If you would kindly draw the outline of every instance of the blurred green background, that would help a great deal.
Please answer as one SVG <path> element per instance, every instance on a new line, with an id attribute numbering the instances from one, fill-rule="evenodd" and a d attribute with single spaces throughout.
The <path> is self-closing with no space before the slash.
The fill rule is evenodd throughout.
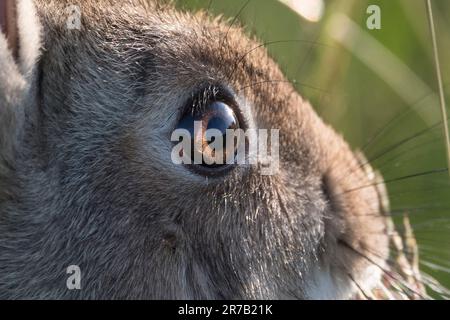
<path id="1" fill-rule="evenodd" d="M 344 0 L 324 1 L 323 16 L 316 22 L 309 21 L 285 1 L 271 0 L 179 0 L 177 5 L 188 10 L 206 9 L 214 15 L 221 14 L 231 19 L 238 15 L 237 20 L 248 32 L 264 42 L 277 42 L 267 45 L 268 50 L 303 96 L 310 100 L 320 115 L 343 135 L 355 149 L 363 150 L 369 160 L 384 176 L 390 196 L 391 208 L 400 233 L 403 229 L 402 217 L 405 212 L 409 215 L 419 246 L 422 271 L 438 279 L 445 287 L 450 288 L 450 186 L 448 173 L 441 170 L 447 167 L 441 114 L 439 104 L 432 47 L 425 0 Z M 450 0 L 432 0 L 443 78 L 447 102 L 450 94 Z M 381 29 L 368 30 L 366 23 L 370 15 L 366 11 L 369 5 L 378 5 L 381 11 Z"/>

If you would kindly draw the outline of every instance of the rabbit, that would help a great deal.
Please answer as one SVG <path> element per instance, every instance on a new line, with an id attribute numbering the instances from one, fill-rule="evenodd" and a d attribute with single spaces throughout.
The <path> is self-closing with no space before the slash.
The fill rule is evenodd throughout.
<path id="1" fill-rule="evenodd" d="M 323 121 L 287 79 L 261 43 L 249 36 L 233 21 L 211 17 L 207 12 L 187 13 L 164 1 L 128 0 L 17 0 L 13 11 L 3 17 L 17 32 L 0 33 L 0 299 L 352 299 L 379 286 L 389 265 L 391 221 L 388 200 L 381 176 L 369 166 L 363 155 L 353 151 L 341 135 Z M 244 129 L 279 129 L 279 169 L 271 175 L 262 174 L 263 159 L 247 165 L 217 166 L 175 164 L 170 156 L 173 145 L 171 134 L 192 111 L 203 120 L 211 105 L 226 111 L 234 126 Z M 67 286 L 69 266 L 79 267 L 80 285 L 74 289 Z"/>

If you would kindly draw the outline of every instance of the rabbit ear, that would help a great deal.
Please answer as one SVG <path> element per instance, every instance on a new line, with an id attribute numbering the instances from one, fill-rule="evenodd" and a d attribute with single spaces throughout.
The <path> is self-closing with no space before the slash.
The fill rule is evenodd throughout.
<path id="1" fill-rule="evenodd" d="M 24 81 L 30 81 L 38 58 L 40 53 L 41 26 L 36 13 L 36 9 L 32 0 L 2 0 L 0 3 L 0 23 L 1 27 L 0 40 L 0 65 L 3 72 L 0 71 L 0 82 L 7 82 L 14 78 L 14 71 L 18 72 L 22 76 Z"/>
<path id="2" fill-rule="evenodd" d="M 36 13 L 36 9 L 32 0 L 0 0 L 0 23 L 1 27 L 0 34 L 0 175 L 1 175 L 2 161 L 10 149 L 20 127 L 26 105 L 31 105 L 35 103 L 34 95 L 36 84 L 36 65 L 39 57 L 40 49 L 41 26 Z"/>
<path id="3" fill-rule="evenodd" d="M 16 63 L 18 57 L 17 52 L 18 47 L 17 42 L 17 9 L 15 1 L 5 0 L 0 2 L 0 22 L 1 26 L 0 39 L 0 125 L 3 125 L 2 120 L 14 105 L 18 103 L 19 97 L 25 86 L 25 80 L 20 72 L 17 64 Z"/>
<path id="4" fill-rule="evenodd" d="M 3 0 L 5 1 L 0 2 L 0 22 L 1 30 L 6 37 L 10 49 L 15 57 L 17 57 L 17 48 L 18 50 L 17 41 L 17 34 L 16 11 L 16 5 L 15 1 L 7 0 Z"/>

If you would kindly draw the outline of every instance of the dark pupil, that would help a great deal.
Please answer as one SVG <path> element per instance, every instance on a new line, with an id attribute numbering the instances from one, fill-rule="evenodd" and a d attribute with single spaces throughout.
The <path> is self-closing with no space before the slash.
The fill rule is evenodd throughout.
<path id="1" fill-rule="evenodd" d="M 216 146 L 214 151 L 208 148 L 214 141 L 214 137 L 211 139 L 206 139 L 205 132 L 202 135 L 202 141 L 196 141 L 203 145 L 203 158 L 205 158 L 212 154 L 219 153 L 218 156 L 222 156 L 223 164 L 225 164 L 227 159 L 226 132 L 227 129 L 239 129 L 239 124 L 234 112 L 225 102 L 216 101 L 210 103 L 199 112 L 186 114 L 179 123 L 178 128 L 187 129 L 190 133 L 192 141 L 191 142 L 192 149 L 185 152 L 189 152 L 193 162 L 194 160 L 194 146 L 195 142 L 194 125 L 194 121 L 201 121 L 203 131 L 212 129 L 216 129 L 222 133 L 222 138 L 223 144 L 221 149 Z M 209 164 L 204 162 L 202 165 L 212 167 L 223 165 L 215 163 Z"/>

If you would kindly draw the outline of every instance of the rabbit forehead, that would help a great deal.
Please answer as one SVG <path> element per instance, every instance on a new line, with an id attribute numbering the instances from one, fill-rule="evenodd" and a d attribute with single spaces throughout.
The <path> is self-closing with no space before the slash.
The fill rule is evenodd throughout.
<path id="1" fill-rule="evenodd" d="M 205 16 L 199 17 L 177 13 L 171 8 L 160 9 L 154 12 L 130 10 L 128 17 L 121 10 L 118 14 L 122 19 L 113 26 L 106 18 L 99 21 L 98 15 L 109 15 L 121 6 L 105 7 L 102 12 L 96 12 L 86 3 L 80 7 L 83 14 L 81 30 L 67 30 L 64 20 L 56 18 L 59 8 L 55 13 L 46 6 L 41 7 L 41 15 L 47 26 L 45 46 L 46 50 L 42 59 L 44 70 L 44 89 L 48 92 L 58 92 L 58 97 L 47 96 L 49 104 L 59 104 L 60 112 L 64 114 L 64 108 L 73 109 L 67 111 L 81 114 L 87 113 L 119 118 L 131 110 L 143 115 L 141 125 L 152 130 L 163 127 L 167 130 L 175 127 L 177 117 L 184 107 L 187 100 L 199 87 L 209 84 L 218 84 L 231 89 L 239 101 L 241 110 L 246 116 L 250 127 L 282 130 L 283 158 L 295 161 L 298 166 L 311 166 L 321 161 L 317 138 L 305 139 L 313 125 L 309 119 L 314 116 L 312 108 L 301 99 L 260 44 L 247 38 L 240 30 L 209 19 Z M 68 80 L 60 83 L 51 80 L 62 76 Z M 313 161 L 303 161 L 306 156 L 314 156 Z"/>

